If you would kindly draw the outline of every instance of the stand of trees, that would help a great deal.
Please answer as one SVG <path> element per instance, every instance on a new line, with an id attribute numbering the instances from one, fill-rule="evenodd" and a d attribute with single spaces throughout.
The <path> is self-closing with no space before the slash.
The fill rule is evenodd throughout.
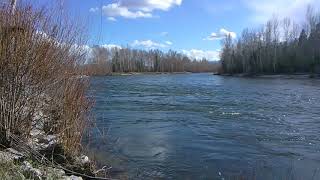
<path id="1" fill-rule="evenodd" d="M 211 72 L 215 71 L 218 67 L 217 63 L 212 63 L 205 59 L 199 61 L 195 60 L 192 60 L 185 55 L 182 54 L 175 51 L 170 50 L 166 53 L 159 50 L 141 50 L 126 48 L 107 48 L 99 46 L 93 46 L 92 49 L 91 57 L 86 65 L 87 72 L 91 75 L 107 75 L 113 73 L 145 72 Z"/>
<path id="2" fill-rule="evenodd" d="M 309 73 L 320 73 L 320 13 L 316 13 L 310 6 L 307 12 L 305 23 L 300 25 L 288 18 L 281 20 L 274 18 L 258 29 L 245 29 L 239 39 L 235 41 L 233 41 L 230 35 L 223 40 L 223 45 L 224 45 L 221 56 L 222 72 L 230 74 L 241 73 L 255 74 L 260 73 L 298 73 L 302 72 Z"/>

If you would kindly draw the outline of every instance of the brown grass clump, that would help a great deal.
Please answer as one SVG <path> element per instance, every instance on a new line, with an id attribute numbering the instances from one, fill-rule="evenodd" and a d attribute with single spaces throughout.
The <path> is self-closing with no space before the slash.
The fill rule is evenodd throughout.
<path id="1" fill-rule="evenodd" d="M 1 4 L 0 11 L 0 144 L 10 146 L 12 141 L 11 134 L 23 138 L 28 138 L 32 129 L 36 127 L 46 131 L 46 133 L 58 134 L 60 142 L 68 153 L 73 154 L 79 151 L 82 136 L 88 121 L 88 112 L 91 105 L 85 95 L 85 91 L 88 85 L 88 80 L 82 77 L 78 67 L 83 63 L 85 55 L 82 44 L 84 44 L 82 33 L 75 23 L 58 13 L 52 10 L 35 8 L 27 4 L 20 3 L 13 14 L 10 5 Z"/>

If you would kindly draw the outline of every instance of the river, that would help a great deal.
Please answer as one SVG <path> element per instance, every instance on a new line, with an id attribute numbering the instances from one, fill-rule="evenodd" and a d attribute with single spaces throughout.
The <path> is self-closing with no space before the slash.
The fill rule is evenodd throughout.
<path id="1" fill-rule="evenodd" d="M 125 170 L 126 176 L 130 179 L 231 179 L 235 178 L 254 179 L 320 179 L 320 80 L 306 79 L 282 79 L 242 78 L 215 76 L 211 74 L 160 74 L 151 75 L 92 77 L 89 94 L 95 101 L 93 112 L 96 122 L 96 126 L 92 128 L 92 138 L 89 147 L 101 164 L 108 164 Z"/>

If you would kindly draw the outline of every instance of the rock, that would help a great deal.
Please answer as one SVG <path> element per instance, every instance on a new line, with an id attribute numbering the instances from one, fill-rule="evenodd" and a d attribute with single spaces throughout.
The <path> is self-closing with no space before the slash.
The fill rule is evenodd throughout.
<path id="1" fill-rule="evenodd" d="M 50 177 L 53 179 L 56 179 L 65 177 L 65 171 L 61 169 L 49 167 L 44 167 L 43 169 L 45 173 L 45 175 L 47 178 Z"/>
<path id="2" fill-rule="evenodd" d="M 35 137 L 40 136 L 46 133 L 44 131 L 39 129 L 33 128 L 30 132 L 31 137 Z"/>
<path id="3" fill-rule="evenodd" d="M 7 152 L 0 151 L 0 162 L 3 163 L 12 163 L 14 160 L 14 156 L 11 154 Z"/>
<path id="4" fill-rule="evenodd" d="M 16 150 L 12 148 L 8 148 L 3 151 L 0 151 L 0 162 L 10 162 L 19 161 L 23 159 L 24 157 L 24 155 Z"/>
<path id="5" fill-rule="evenodd" d="M 26 177 L 29 178 L 37 180 L 41 180 L 42 178 L 43 173 L 42 173 L 40 169 L 34 168 L 32 166 L 29 162 L 25 161 L 24 161 L 21 166 L 21 169 Z"/>
<path id="6" fill-rule="evenodd" d="M 84 165 L 90 163 L 89 157 L 85 155 L 81 155 L 80 158 L 81 165 L 82 164 Z"/>
<path id="7" fill-rule="evenodd" d="M 58 144 L 58 139 L 56 135 L 48 135 L 44 136 L 43 135 L 40 139 L 39 137 L 39 145 L 41 149 L 46 149 L 51 146 L 54 146 Z"/>
<path id="8" fill-rule="evenodd" d="M 82 177 L 77 177 L 79 176 L 70 175 L 72 176 L 65 176 L 64 175 L 63 180 L 83 180 Z"/>
<path id="9" fill-rule="evenodd" d="M 32 138 L 29 140 L 28 145 L 34 149 L 38 151 L 42 151 L 48 149 L 50 150 L 57 145 L 58 145 L 58 137 L 55 135 L 45 135 L 43 132 L 34 130 L 31 134 L 33 134 Z"/>
<path id="10" fill-rule="evenodd" d="M 16 150 L 12 148 L 8 148 L 6 149 L 5 150 L 5 151 L 10 153 L 13 154 L 17 155 L 18 156 L 23 156 L 23 154 Z"/>
<path id="11" fill-rule="evenodd" d="M 56 168 L 46 167 L 45 170 L 45 176 L 48 180 L 48 177 L 51 177 L 53 179 L 70 180 L 82 180 L 82 177 L 74 176 L 75 175 L 68 176 L 66 175 L 64 170 Z"/>
<path id="12" fill-rule="evenodd" d="M 43 127 L 41 128 L 34 127 L 30 132 L 30 135 L 31 137 L 28 142 L 29 146 L 38 151 L 44 150 L 50 148 L 48 147 L 55 146 L 57 143 L 58 145 L 58 136 L 56 135 L 50 135 L 46 134 L 44 130 L 43 131 Z"/>
<path id="13" fill-rule="evenodd" d="M 84 155 L 79 155 L 81 156 L 77 156 L 73 159 L 74 161 L 74 162 L 71 167 L 69 168 L 75 172 L 82 173 L 80 174 L 85 174 L 90 176 L 94 176 L 93 169 L 93 165 L 91 161 L 88 156 Z"/>
<path id="14" fill-rule="evenodd" d="M 81 154 L 83 155 L 81 155 L 77 157 L 75 157 L 75 164 L 79 166 L 80 167 L 84 167 L 90 165 L 91 162 L 88 156 Z"/>

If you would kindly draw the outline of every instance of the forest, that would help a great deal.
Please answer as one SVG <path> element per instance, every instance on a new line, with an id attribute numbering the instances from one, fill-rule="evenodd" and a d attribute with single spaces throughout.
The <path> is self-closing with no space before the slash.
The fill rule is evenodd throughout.
<path id="1" fill-rule="evenodd" d="M 248 29 L 243 30 L 241 37 L 236 40 L 232 39 L 230 35 L 228 36 L 222 41 L 223 47 L 221 55 L 222 73 L 227 74 L 237 74 L 241 73 L 250 74 L 264 74 L 287 73 L 309 73 L 311 74 L 320 73 L 320 12 L 316 12 L 313 8 L 308 7 L 305 20 L 304 22 L 297 23 L 289 18 L 285 18 L 281 21 L 276 17 L 274 17 L 266 23 L 266 24 L 254 29 Z"/>
<path id="2" fill-rule="evenodd" d="M 199 60 L 191 59 L 185 55 L 171 50 L 167 52 L 163 52 L 159 50 L 143 50 L 127 48 L 120 48 L 118 47 L 110 48 L 99 46 L 95 46 L 91 48 L 91 56 L 85 66 L 85 68 L 89 75 L 108 75 L 114 73 L 122 73 L 137 72 L 141 73 L 148 72 L 166 72 L 170 73 L 177 72 L 212 72 L 217 71 L 219 67 L 219 63 L 211 62 L 205 59 Z"/>

